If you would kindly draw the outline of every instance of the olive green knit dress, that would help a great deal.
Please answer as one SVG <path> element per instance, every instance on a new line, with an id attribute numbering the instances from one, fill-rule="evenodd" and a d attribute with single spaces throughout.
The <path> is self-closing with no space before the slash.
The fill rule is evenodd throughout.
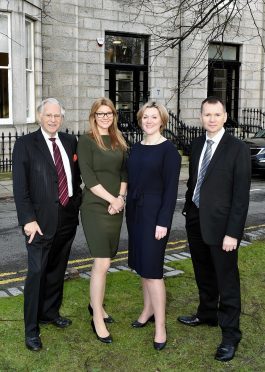
<path id="1" fill-rule="evenodd" d="M 85 185 L 83 193 L 81 208 L 81 219 L 85 235 L 92 257 L 109 258 L 114 257 L 117 252 L 123 216 L 122 212 L 111 216 L 108 212 L 109 203 L 103 199 L 93 194 L 90 190 L 91 187 L 101 184 L 104 188 L 114 196 L 118 196 L 121 182 L 127 182 L 127 178 L 125 161 L 126 153 L 121 150 L 112 150 L 110 144 L 110 137 L 104 134 L 102 138 L 108 150 L 104 150 L 100 149 L 92 138 L 85 134 L 80 137 L 78 143 L 78 160 L 83 181 Z"/>

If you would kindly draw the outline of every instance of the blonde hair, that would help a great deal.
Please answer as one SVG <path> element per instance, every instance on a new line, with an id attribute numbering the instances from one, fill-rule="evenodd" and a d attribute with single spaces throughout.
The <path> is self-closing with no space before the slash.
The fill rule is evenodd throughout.
<path id="1" fill-rule="evenodd" d="M 138 124 L 142 129 L 142 118 L 144 114 L 144 111 L 149 108 L 155 108 L 158 110 L 161 120 L 162 123 L 161 124 L 160 131 L 162 132 L 165 128 L 167 124 L 169 119 L 169 115 L 166 108 L 161 104 L 153 101 L 148 101 L 150 102 L 145 103 L 140 109 L 137 114 L 137 118 Z"/>
<path id="2" fill-rule="evenodd" d="M 113 150 L 119 148 L 124 151 L 128 150 L 127 149 L 127 145 L 125 140 L 122 135 L 122 134 L 118 128 L 117 121 L 118 123 L 118 117 L 117 112 L 111 100 L 105 97 L 101 97 L 96 100 L 92 105 L 89 117 L 89 125 L 90 127 L 88 133 L 95 141 L 97 143 L 98 147 L 104 150 L 108 150 L 104 143 L 100 134 L 98 128 L 96 121 L 96 113 L 101 105 L 105 105 L 103 106 L 108 106 L 111 110 L 113 114 L 113 122 L 109 128 L 109 134 L 111 142 L 111 147 Z"/>

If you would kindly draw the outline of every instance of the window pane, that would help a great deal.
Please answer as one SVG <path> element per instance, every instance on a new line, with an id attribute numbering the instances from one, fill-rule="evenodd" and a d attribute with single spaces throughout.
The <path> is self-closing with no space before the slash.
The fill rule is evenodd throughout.
<path id="1" fill-rule="evenodd" d="M 0 69 L 0 118 L 8 118 L 9 116 L 9 107 L 8 88 L 8 70 L 6 69 Z"/>
<path id="2" fill-rule="evenodd" d="M 9 49 L 8 40 L 8 19 L 6 15 L 0 14 L 0 66 L 8 66 L 8 53 Z"/>
<path id="3" fill-rule="evenodd" d="M 137 64 L 144 64 L 144 38 L 129 37 L 114 35 L 106 35 L 105 60 L 106 63 L 116 63 Z"/>
<path id="4" fill-rule="evenodd" d="M 0 52 L 0 66 L 8 66 L 8 53 L 4 53 Z"/>
<path id="5" fill-rule="evenodd" d="M 109 97 L 109 70 L 107 69 L 105 69 L 105 96 L 108 97 Z"/>
<path id="6" fill-rule="evenodd" d="M 237 46 L 232 46 L 217 44 L 210 44 L 208 53 L 210 59 L 221 60 L 237 60 Z"/>
<path id="7" fill-rule="evenodd" d="M 26 20 L 25 27 L 25 51 L 26 65 L 26 69 L 32 69 L 32 46 L 31 27 L 31 22 L 27 21 Z"/>

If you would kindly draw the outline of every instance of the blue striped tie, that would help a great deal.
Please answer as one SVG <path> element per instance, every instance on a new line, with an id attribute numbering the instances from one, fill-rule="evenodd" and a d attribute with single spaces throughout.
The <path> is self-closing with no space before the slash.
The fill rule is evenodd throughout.
<path id="1" fill-rule="evenodd" d="M 207 170 L 209 163 L 211 159 L 212 150 L 212 146 L 214 142 L 215 141 L 209 140 L 207 140 L 207 145 L 202 162 L 199 174 L 197 181 L 195 194 L 194 195 L 192 200 L 199 209 L 200 193 L 200 189 Z"/>

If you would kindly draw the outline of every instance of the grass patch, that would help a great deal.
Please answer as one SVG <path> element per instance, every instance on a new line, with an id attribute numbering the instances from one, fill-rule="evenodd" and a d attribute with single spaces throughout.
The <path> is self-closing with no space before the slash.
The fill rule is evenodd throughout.
<path id="1" fill-rule="evenodd" d="M 10 172 L 0 172 L 0 181 L 7 180 L 11 180 L 12 178 L 12 173 Z"/>
<path id="2" fill-rule="evenodd" d="M 190 259 L 170 264 L 182 270 L 186 273 L 174 278 L 166 278 L 167 296 L 167 320 L 168 342 L 167 347 L 159 353 L 153 349 L 153 325 L 151 324 L 142 329 L 132 329 L 130 323 L 137 318 L 142 306 L 142 299 L 139 277 L 129 272 L 110 273 L 107 279 L 107 292 L 105 301 L 108 312 L 115 318 L 116 322 L 108 326 L 115 342 L 111 345 L 104 345 L 98 341 L 92 331 L 87 310 L 88 296 L 88 281 L 81 279 L 65 282 L 65 298 L 61 313 L 73 319 L 73 325 L 67 329 L 61 330 L 51 326 L 42 326 L 41 333 L 44 349 L 38 353 L 29 352 L 24 345 L 23 310 L 23 296 L 0 299 L 0 371 L 62 372 L 67 371 L 89 371 L 93 372 L 110 371 L 154 371 L 197 371 L 265 371 L 265 365 L 265 284 L 264 265 L 265 261 L 264 242 L 259 242 L 240 250 L 240 262 L 242 293 L 242 309 L 241 326 L 243 337 L 234 361 L 223 364 L 213 359 L 216 348 L 221 339 L 221 333 L 219 328 L 204 327 L 188 328 L 176 322 L 177 315 L 194 313 L 197 305 L 197 291 Z"/>

